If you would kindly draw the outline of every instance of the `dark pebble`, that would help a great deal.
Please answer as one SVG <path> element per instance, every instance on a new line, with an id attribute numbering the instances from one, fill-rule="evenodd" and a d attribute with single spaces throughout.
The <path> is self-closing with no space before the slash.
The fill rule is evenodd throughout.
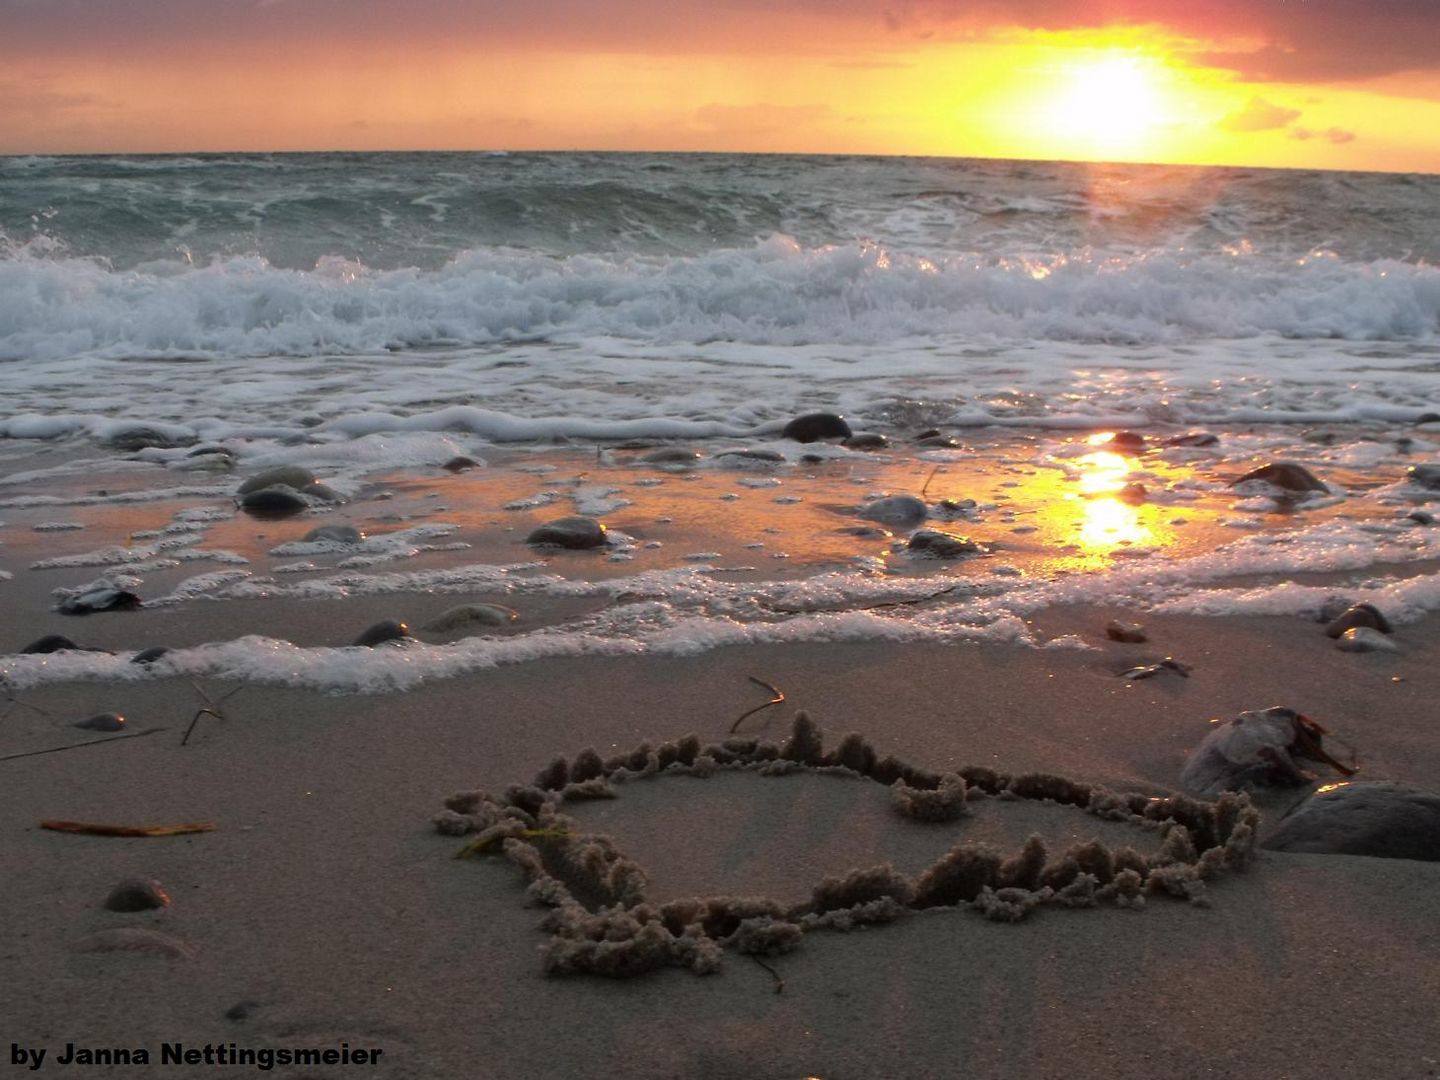
<path id="1" fill-rule="evenodd" d="M 986 553 L 986 548 L 971 539 L 936 530 L 919 530 L 908 540 L 908 548 L 912 551 L 938 558 L 951 559 Z"/>
<path id="2" fill-rule="evenodd" d="M 1164 446 L 1175 447 L 1210 447 L 1218 445 L 1220 440 L 1216 435 L 1206 432 L 1191 432 L 1167 438 L 1164 442 Z"/>
<path id="3" fill-rule="evenodd" d="M 238 1022 L 248 1019 L 259 1006 L 257 1002 L 247 1000 L 238 1002 L 225 1011 L 222 1017 L 233 1022 Z"/>
<path id="4" fill-rule="evenodd" d="M 1415 425 L 1440 422 L 1440 413 L 1430 412 L 1425 412 L 1418 416 L 1414 421 Z"/>
<path id="5" fill-rule="evenodd" d="M 1287 814 L 1260 846 L 1275 851 L 1318 854 L 1340 854 L 1440 862 L 1440 794 L 1388 781 L 1340 782 L 1318 789 Z"/>
<path id="6" fill-rule="evenodd" d="M 1350 607 L 1329 623 L 1324 631 L 1330 638 L 1339 638 L 1348 630 L 1355 628 L 1370 628 L 1385 634 L 1393 634 L 1393 628 L 1386 617 L 1373 605 L 1367 603 L 1360 603 Z"/>
<path id="7" fill-rule="evenodd" d="M 853 434 L 843 440 L 842 445 L 852 450 L 870 451 L 886 449 L 889 445 L 889 440 L 885 435 L 877 433 L 862 432 Z"/>
<path id="8" fill-rule="evenodd" d="M 404 641 L 411 638 L 407 624 L 394 620 L 383 620 L 366 629 L 352 644 L 356 647 L 375 647 L 382 644 Z"/>
<path id="9" fill-rule="evenodd" d="M 131 452 L 149 448 L 170 449 L 194 445 L 199 438 L 194 435 L 171 436 L 154 429 L 142 428 L 124 432 L 104 441 L 104 445 L 120 451 Z"/>
<path id="10" fill-rule="evenodd" d="M 364 535 L 353 526 L 332 524 L 318 527 L 309 531 L 301 540 L 306 543 L 329 542 L 350 545 L 360 544 L 364 539 Z"/>
<path id="11" fill-rule="evenodd" d="M 1428 511 L 1419 510 L 1415 510 L 1406 515 L 1406 519 L 1417 524 L 1429 526 L 1436 524 L 1437 520 L 1436 516 Z"/>
<path id="12" fill-rule="evenodd" d="M 1244 474 L 1230 483 L 1232 487 L 1250 481 L 1262 481 L 1275 487 L 1294 492 L 1327 492 L 1328 488 L 1306 468 L 1298 464 L 1289 462 L 1280 462 L 1263 465 Z"/>
<path id="13" fill-rule="evenodd" d="M 742 449 L 724 451 L 715 455 L 716 459 L 732 458 L 744 462 L 772 463 L 776 464 L 783 463 L 785 459 L 784 455 L 774 450 L 746 448 Z"/>
<path id="14" fill-rule="evenodd" d="M 237 490 L 237 495 L 244 495 L 280 485 L 297 491 L 303 490 L 317 483 L 315 475 L 307 469 L 297 466 L 280 466 L 257 474 L 241 483 Z"/>
<path id="15" fill-rule="evenodd" d="M 1429 490 L 1440 490 L 1440 465 L 1434 464 L 1412 466 L 1407 472 L 1406 477 L 1411 483 Z"/>
<path id="16" fill-rule="evenodd" d="M 917 497 L 909 495 L 898 495 L 878 499 L 861 507 L 855 515 L 868 520 L 892 524 L 912 524 L 924 521 L 928 514 L 927 504 Z"/>
<path id="17" fill-rule="evenodd" d="M 283 518 L 304 512 L 310 508 L 310 504 L 298 493 L 287 486 L 273 486 L 243 494 L 239 501 L 240 508 L 257 517 L 266 518 Z"/>
<path id="18" fill-rule="evenodd" d="M 474 459 L 467 456 L 460 455 L 451 458 L 442 464 L 441 468 L 452 473 L 457 473 L 478 467 L 479 462 Z"/>
<path id="19" fill-rule="evenodd" d="M 1105 630 L 1107 637 L 1113 641 L 1125 643 L 1140 643 L 1145 642 L 1149 639 L 1143 628 L 1139 624 L 1125 623 L 1117 620 L 1113 620 L 1106 624 Z"/>
<path id="20" fill-rule="evenodd" d="M 826 439 L 844 439 L 852 436 L 852 430 L 847 422 L 837 414 L 821 412 L 802 415 L 793 419 L 782 430 L 782 437 L 803 443 L 808 443 Z"/>
<path id="21" fill-rule="evenodd" d="M 147 664 L 152 663 L 168 654 L 172 650 L 168 647 L 162 646 L 156 646 L 148 648 L 137 653 L 131 660 L 132 663 L 143 664 Z"/>
<path id="22" fill-rule="evenodd" d="M 1125 485 L 1116 495 L 1117 500 L 1133 506 L 1143 505 L 1147 500 L 1149 494 L 1143 484 L 1136 482 Z"/>
<path id="23" fill-rule="evenodd" d="M 60 651 L 87 651 L 68 638 L 61 635 L 52 634 L 41 637 L 20 650 L 21 654 L 49 654 Z"/>
<path id="24" fill-rule="evenodd" d="M 140 597 L 132 592 L 111 587 L 103 587 L 62 601 L 57 608 L 60 613 L 70 615 L 82 615 L 115 610 L 126 611 L 138 609 L 142 604 Z"/>
<path id="25" fill-rule="evenodd" d="M 606 527 L 592 518 L 581 516 L 572 516 L 546 523 L 533 530 L 526 538 L 526 543 L 534 545 L 546 545 L 578 550 L 598 548 L 606 543 Z"/>
<path id="26" fill-rule="evenodd" d="M 919 438 L 916 442 L 918 446 L 929 449 L 939 448 L 946 449 L 962 449 L 962 444 L 953 437 L 937 433 Z"/>
<path id="27" fill-rule="evenodd" d="M 1129 431 L 1120 431 L 1114 433 L 1107 444 L 1112 447 L 1131 450 L 1143 450 L 1147 444 L 1143 435 Z"/>
<path id="28" fill-rule="evenodd" d="M 124 717 L 115 713 L 100 713 L 72 725 L 80 729 L 111 733 L 121 731 L 125 725 Z"/>
<path id="29" fill-rule="evenodd" d="M 195 448 L 189 451 L 185 457 L 192 458 L 204 456 L 219 456 L 233 459 L 235 455 L 232 451 L 223 446 L 215 445 L 208 445 Z"/>
<path id="30" fill-rule="evenodd" d="M 698 452 L 690 449 L 678 447 L 663 447 L 641 455 L 638 459 L 641 463 L 659 465 L 692 465 L 700 460 L 702 455 Z"/>
<path id="31" fill-rule="evenodd" d="M 104 903 L 106 909 L 117 912 L 134 912 L 163 908 L 170 904 L 170 897 L 156 880 L 140 877 L 134 877 L 123 880 L 112 889 Z"/>

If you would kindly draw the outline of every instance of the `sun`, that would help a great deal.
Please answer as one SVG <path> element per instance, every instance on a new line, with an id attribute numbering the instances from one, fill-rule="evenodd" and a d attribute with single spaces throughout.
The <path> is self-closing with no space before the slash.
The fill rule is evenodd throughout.
<path id="1" fill-rule="evenodd" d="M 1068 142 L 1086 145 L 1094 152 L 1132 153 L 1144 148 L 1166 116 L 1166 73 L 1163 63 L 1154 57 L 1126 51 L 1115 51 L 1088 55 L 1067 64 L 1045 119 L 1055 135 Z"/>

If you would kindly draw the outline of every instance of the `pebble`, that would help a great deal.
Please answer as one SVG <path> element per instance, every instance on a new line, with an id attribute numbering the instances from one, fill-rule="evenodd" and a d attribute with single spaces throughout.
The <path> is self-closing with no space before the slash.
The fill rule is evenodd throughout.
<path id="1" fill-rule="evenodd" d="M 1148 492 L 1143 484 L 1136 482 L 1125 485 L 1117 492 L 1116 498 L 1120 501 L 1133 506 L 1137 506 L 1147 502 Z"/>
<path id="2" fill-rule="evenodd" d="M 889 439 L 881 433 L 857 432 L 841 441 L 843 446 L 850 449 L 864 451 L 882 450 L 889 447 Z"/>
<path id="3" fill-rule="evenodd" d="M 1120 674 L 1122 678 L 1133 681 L 1146 679 L 1169 672 L 1188 678 L 1192 669 L 1189 665 L 1184 664 L 1171 657 L 1166 657 L 1155 663 L 1131 668 Z"/>
<path id="4" fill-rule="evenodd" d="M 410 633 L 407 625 L 396 620 L 384 620 L 369 627 L 351 644 L 355 647 L 375 647 L 382 644 L 403 642 L 410 639 Z"/>
<path id="5" fill-rule="evenodd" d="M 1440 413 L 1430 412 L 1424 412 L 1414 419 L 1414 423 L 1418 425 L 1422 424 L 1440 422 Z"/>
<path id="6" fill-rule="evenodd" d="M 699 452 L 689 449 L 678 447 L 666 447 L 651 451 L 639 457 L 640 462 L 647 464 L 676 466 L 681 465 L 692 465 L 700 460 L 702 456 Z"/>
<path id="7" fill-rule="evenodd" d="M 1440 464 L 1425 464 L 1413 466 L 1406 472 L 1406 478 L 1414 485 L 1430 490 L 1440 490 Z"/>
<path id="8" fill-rule="evenodd" d="M 872 521 L 894 524 L 918 523 L 925 520 L 928 514 L 928 508 L 925 502 L 917 497 L 909 495 L 898 495 L 878 499 L 862 507 L 857 511 L 856 516 Z"/>
<path id="9" fill-rule="evenodd" d="M 425 632 L 462 636 L 484 629 L 504 626 L 519 619 L 518 611 L 507 607 L 490 604 L 463 604 L 448 609 L 422 627 Z"/>
<path id="10" fill-rule="evenodd" d="M 925 448 L 962 449 L 962 444 L 952 436 L 935 433 L 917 438 L 916 445 Z"/>
<path id="11" fill-rule="evenodd" d="M 1294 492 L 1328 492 L 1328 488 L 1306 468 L 1293 462 L 1280 462 L 1263 465 L 1244 474 L 1230 483 L 1232 487 L 1250 481 L 1262 481 L 1275 487 Z"/>
<path id="12" fill-rule="evenodd" d="M 986 550 L 982 545 L 968 538 L 936 530 L 920 530 L 910 538 L 907 545 L 910 550 L 938 558 L 951 559 L 974 555 L 985 554 Z"/>
<path id="13" fill-rule="evenodd" d="M 309 531 L 303 538 L 304 543 L 329 542 L 350 545 L 360 544 L 365 539 L 364 534 L 353 526 L 332 524 L 318 527 Z"/>
<path id="14" fill-rule="evenodd" d="M 246 1020 L 252 1015 L 253 1011 L 259 1007 L 259 1003 L 251 1000 L 242 1000 L 225 1011 L 222 1017 L 233 1022 L 238 1022 Z"/>
<path id="15" fill-rule="evenodd" d="M 242 482 L 237 489 L 237 495 L 245 495 L 282 485 L 298 492 L 318 483 L 315 475 L 307 469 L 297 466 L 281 466 L 257 474 Z"/>
<path id="16" fill-rule="evenodd" d="M 20 650 L 21 654 L 49 654 L 60 651 L 89 651 L 78 645 L 68 638 L 61 635 L 51 634 L 42 637 L 32 642 Z"/>
<path id="17" fill-rule="evenodd" d="M 244 493 L 239 499 L 239 504 L 242 509 L 258 517 L 277 518 L 291 516 L 308 510 L 310 505 L 298 492 L 287 486 L 273 486 Z"/>
<path id="18" fill-rule="evenodd" d="M 128 611 L 138 609 L 142 604 L 140 597 L 129 591 L 106 585 L 95 588 L 87 592 L 64 599 L 56 608 L 61 614 L 80 615 L 116 610 Z"/>
<path id="19" fill-rule="evenodd" d="M 1417 524 L 1428 526 L 1436 524 L 1437 520 L 1436 516 L 1428 511 L 1420 510 L 1414 510 L 1406 515 L 1406 519 Z"/>
<path id="20" fill-rule="evenodd" d="M 1352 781 L 1327 785 L 1314 792 L 1288 813 L 1260 846 L 1269 850 L 1298 853 L 1358 855 L 1440 862 L 1440 795 L 1425 790 L 1389 781 Z"/>
<path id="21" fill-rule="evenodd" d="M 129 452 L 152 448 L 173 449 L 192 445 L 198 441 L 198 437 L 194 435 L 169 435 L 152 428 L 137 428 L 119 433 L 103 441 L 104 445 L 117 450 Z"/>
<path id="22" fill-rule="evenodd" d="M 159 659 L 168 654 L 172 650 L 168 647 L 162 646 L 154 646 L 138 652 L 131 660 L 132 663 L 143 664 L 149 664 Z"/>
<path id="23" fill-rule="evenodd" d="M 186 454 L 186 458 L 194 458 L 206 456 L 221 456 L 234 459 L 235 455 L 233 451 L 221 445 L 207 445 L 193 448 Z"/>
<path id="24" fill-rule="evenodd" d="M 779 464 L 785 461 L 784 455 L 776 451 L 765 449 L 745 448 L 741 449 L 724 451 L 715 455 L 715 459 L 735 459 L 739 462 L 751 462 L 771 464 Z"/>
<path id="25" fill-rule="evenodd" d="M 1109 446 L 1130 450 L 1143 450 L 1147 444 L 1143 435 L 1130 431 L 1118 431 L 1113 434 L 1108 442 Z"/>
<path id="26" fill-rule="evenodd" d="M 121 731 L 125 725 L 124 717 L 115 713 L 100 713 L 72 725 L 76 728 L 111 733 Z"/>
<path id="27" fill-rule="evenodd" d="M 168 906 L 171 900 L 158 881 L 143 877 L 133 877 L 122 880 L 110 892 L 103 905 L 108 910 L 118 912 L 134 912 L 162 908 Z"/>
<path id="28" fill-rule="evenodd" d="M 839 415 L 826 412 L 817 412 L 799 416 L 788 422 L 782 432 L 782 437 L 803 443 L 809 443 L 826 439 L 847 439 L 853 434 L 849 424 Z"/>
<path id="29" fill-rule="evenodd" d="M 1105 631 L 1108 638 L 1113 641 L 1127 643 L 1142 643 L 1147 641 L 1148 637 L 1140 624 L 1122 622 L 1115 619 L 1105 625 Z"/>
<path id="30" fill-rule="evenodd" d="M 1328 624 L 1325 631 L 1330 638 L 1339 638 L 1349 629 L 1362 627 L 1368 627 L 1385 634 L 1393 634 L 1393 628 L 1389 621 L 1374 605 L 1367 603 L 1359 603 L 1349 607 Z"/>
<path id="31" fill-rule="evenodd" d="M 479 462 L 472 458 L 461 454 L 451 458 L 442 464 L 441 468 L 452 473 L 456 473 L 479 467 Z"/>
<path id="32" fill-rule="evenodd" d="M 603 546 L 606 542 L 606 527 L 593 518 L 582 516 L 572 516 L 552 521 L 536 528 L 526 538 L 527 544 L 556 546 L 569 549 L 591 549 Z"/>
<path id="33" fill-rule="evenodd" d="M 1209 447 L 1218 445 L 1219 439 L 1216 435 L 1206 432 L 1191 432 L 1184 434 L 1170 437 L 1165 440 L 1164 445 L 1171 447 Z"/>
<path id="34" fill-rule="evenodd" d="M 1366 626 L 1359 626 L 1345 630 L 1336 641 L 1336 647 L 1342 651 L 1357 653 L 1382 652 L 1396 653 L 1400 651 L 1399 647 L 1379 630 Z"/>

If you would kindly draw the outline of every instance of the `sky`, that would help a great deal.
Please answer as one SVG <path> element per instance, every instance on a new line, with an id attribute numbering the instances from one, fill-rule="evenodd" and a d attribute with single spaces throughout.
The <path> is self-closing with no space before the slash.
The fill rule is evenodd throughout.
<path id="1" fill-rule="evenodd" d="M 381 149 L 568 149 L 913 154 L 1440 172 L 1440 0 L 410 0 L 0 0 L 0 153 Z"/>

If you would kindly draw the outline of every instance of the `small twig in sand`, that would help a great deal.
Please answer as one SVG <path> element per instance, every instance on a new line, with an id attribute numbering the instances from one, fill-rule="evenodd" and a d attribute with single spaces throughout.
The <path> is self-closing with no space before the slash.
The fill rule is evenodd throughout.
<path id="1" fill-rule="evenodd" d="M 904 600 L 879 602 L 863 606 L 857 610 L 873 610 L 885 608 L 914 605 L 924 603 L 955 591 L 960 588 L 960 583 L 920 597 Z"/>
<path id="2" fill-rule="evenodd" d="M 217 701 L 213 701 L 205 692 L 198 682 L 192 680 L 191 685 L 199 695 L 205 703 L 194 715 L 182 739 L 181 746 L 188 745 L 188 741 L 202 715 L 209 715 L 223 722 L 226 719 L 218 706 L 243 689 L 243 685 L 233 688 Z"/>
<path id="3" fill-rule="evenodd" d="M 922 487 L 920 498 L 924 500 L 930 484 L 940 469 L 941 466 L 937 464 L 932 470 Z"/>
<path id="4" fill-rule="evenodd" d="M 31 757 L 126 739 L 141 737 L 166 730 L 164 727 L 155 727 L 150 729 L 60 746 L 39 750 L 11 754 L 0 757 L 0 761 L 5 761 Z"/>
<path id="5" fill-rule="evenodd" d="M 758 956 L 754 954 L 750 954 L 751 959 L 771 975 L 775 982 L 775 993 L 779 994 L 784 991 L 785 983 L 783 979 L 773 967 Z"/>
<path id="6" fill-rule="evenodd" d="M 749 676 L 750 681 L 765 689 L 769 690 L 773 695 L 772 699 L 747 711 L 739 716 L 732 725 L 730 731 L 731 735 L 736 732 L 743 721 L 749 717 L 765 709 L 783 702 L 786 700 L 784 693 L 774 686 L 753 676 Z"/>
<path id="7" fill-rule="evenodd" d="M 41 828 L 54 831 L 113 837 L 161 837 L 214 831 L 217 827 L 214 822 L 199 822 L 174 825 L 148 826 L 123 826 L 63 820 L 43 820 L 39 823 Z"/>

